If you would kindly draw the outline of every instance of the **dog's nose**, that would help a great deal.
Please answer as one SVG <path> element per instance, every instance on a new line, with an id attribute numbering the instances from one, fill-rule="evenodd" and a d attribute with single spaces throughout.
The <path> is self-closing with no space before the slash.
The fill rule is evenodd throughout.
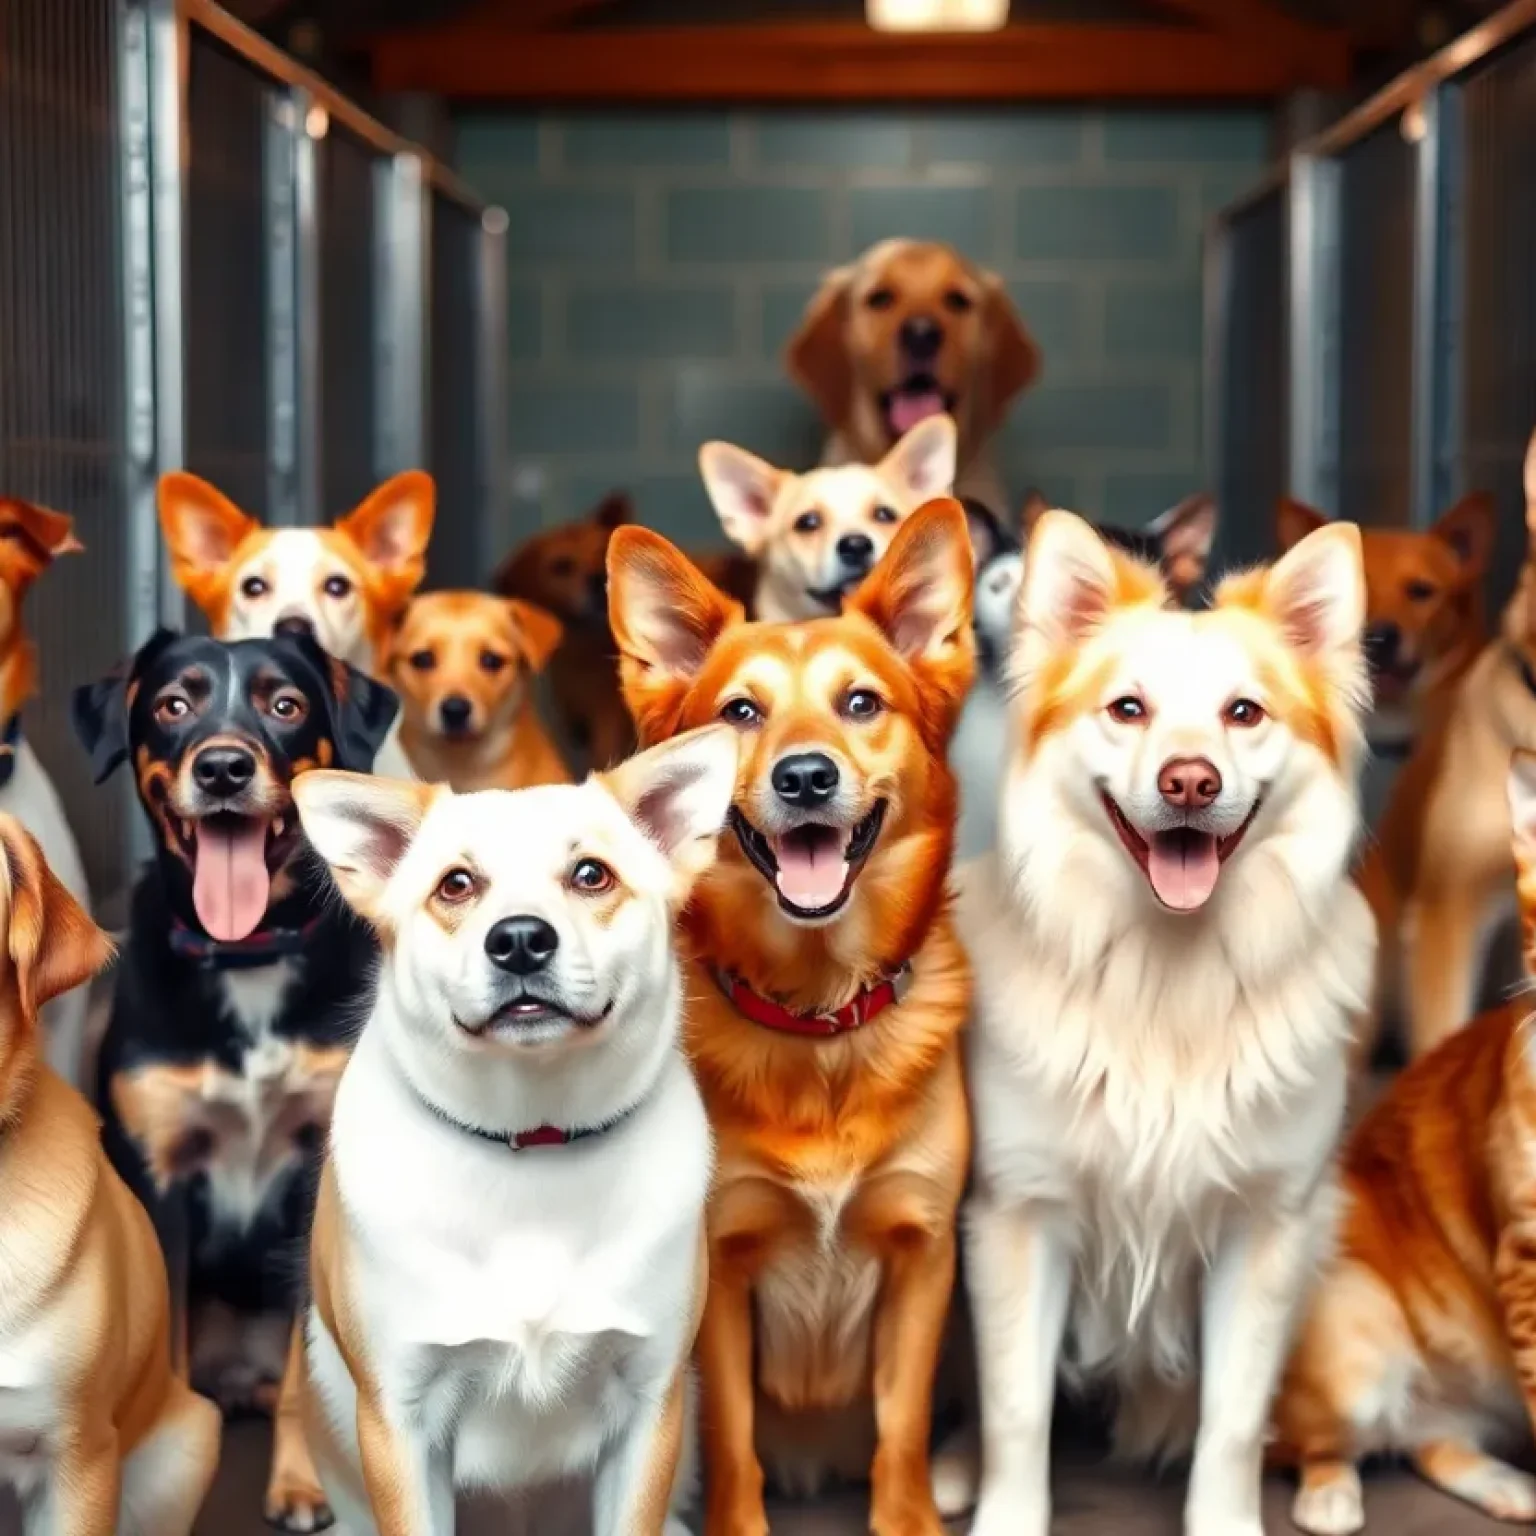
<path id="1" fill-rule="evenodd" d="M 518 975 L 530 975 L 545 969 L 559 948 L 558 932 L 547 922 L 535 916 L 516 916 L 502 919 L 492 926 L 485 939 L 485 950 L 492 963 L 502 970 Z"/>
<path id="2" fill-rule="evenodd" d="M 851 533 L 840 536 L 835 546 L 838 557 L 844 565 L 855 568 L 866 568 L 872 563 L 874 551 L 873 540 L 863 533 Z"/>
<path id="3" fill-rule="evenodd" d="M 1394 623 L 1384 622 L 1366 627 L 1363 637 L 1363 647 L 1368 664 L 1373 668 L 1380 670 L 1390 669 L 1397 661 L 1402 636 L 1400 628 Z"/>
<path id="4" fill-rule="evenodd" d="M 314 638 L 315 630 L 312 620 L 301 614 L 290 614 L 279 619 L 274 626 L 276 634 L 299 638 L 306 637 Z"/>
<path id="5" fill-rule="evenodd" d="M 196 784 L 207 793 L 221 797 L 234 795 L 246 788 L 254 778 L 257 764 L 254 754 L 245 748 L 232 746 L 212 746 L 199 753 L 194 761 L 192 772 Z"/>
<path id="6" fill-rule="evenodd" d="M 915 315 L 905 320 L 900 329 L 899 335 L 902 348 L 910 359 L 922 361 L 931 360 L 939 351 L 943 338 L 943 330 L 937 321 L 926 315 Z"/>
<path id="7" fill-rule="evenodd" d="M 795 753 L 782 759 L 774 766 L 771 777 L 775 793 L 787 804 L 802 808 L 820 807 L 831 799 L 839 787 L 840 777 L 836 764 L 822 752 Z"/>
<path id="8" fill-rule="evenodd" d="M 1183 809 L 1205 809 L 1213 803 L 1222 790 L 1222 780 L 1219 772 L 1209 760 L 1202 758 L 1176 758 L 1164 763 L 1158 777 L 1158 788 L 1163 798 L 1169 805 Z"/>
<path id="9" fill-rule="evenodd" d="M 472 714 L 472 703 L 462 696 L 449 696 L 440 702 L 439 713 L 443 728 L 450 733 L 462 732 L 468 727 Z"/>

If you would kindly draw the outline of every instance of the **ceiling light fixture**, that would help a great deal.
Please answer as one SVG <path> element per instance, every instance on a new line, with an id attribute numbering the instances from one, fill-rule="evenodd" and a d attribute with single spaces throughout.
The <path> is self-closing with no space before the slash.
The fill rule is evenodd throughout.
<path id="1" fill-rule="evenodd" d="M 1006 26 L 1010 0 L 866 0 L 866 14 L 869 25 L 876 30 L 895 32 L 971 32 L 995 30 Z"/>

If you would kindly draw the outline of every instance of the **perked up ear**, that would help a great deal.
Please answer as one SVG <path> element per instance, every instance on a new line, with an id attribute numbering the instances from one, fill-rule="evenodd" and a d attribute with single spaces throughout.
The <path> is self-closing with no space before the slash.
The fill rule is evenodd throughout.
<path id="1" fill-rule="evenodd" d="M 84 547 L 73 531 L 73 520 L 67 515 L 14 497 L 0 497 L 0 536 L 15 542 L 22 557 L 19 566 L 24 581 L 46 569 L 54 559 L 66 554 L 83 552 Z"/>
<path id="2" fill-rule="evenodd" d="M 1015 667 L 1023 676 L 1032 671 L 1040 655 L 1077 645 L 1103 622 L 1115 600 L 1118 579 L 1115 554 L 1088 522 L 1072 513 L 1060 509 L 1044 511 L 1037 519 L 1027 547 L 1024 578 L 1019 595 Z"/>
<path id="3" fill-rule="evenodd" d="M 617 489 L 608 494 L 589 516 L 598 527 L 611 530 L 634 520 L 634 505 L 629 493 Z"/>
<path id="4" fill-rule="evenodd" d="M 828 425 L 838 429 L 846 423 L 853 399 L 853 371 L 847 342 L 848 296 L 854 276 L 854 267 L 842 267 L 829 272 L 806 308 L 802 321 L 786 347 L 785 364 L 790 376 L 813 398 Z"/>
<path id="5" fill-rule="evenodd" d="M 1278 502 L 1276 517 L 1276 531 L 1279 548 L 1282 553 L 1289 551 L 1311 533 L 1327 525 L 1330 520 L 1320 511 L 1287 495 Z"/>
<path id="6" fill-rule="evenodd" d="M 557 618 L 541 607 L 518 599 L 508 599 L 507 606 L 521 638 L 524 653 L 531 671 L 539 671 L 546 665 L 564 637 L 564 627 Z"/>
<path id="7" fill-rule="evenodd" d="M 33 836 L 9 814 L 0 817 L 0 846 L 4 855 L 9 959 L 16 977 L 22 1017 L 31 1023 L 45 1003 L 91 979 L 113 954 L 110 942 L 52 871 Z"/>
<path id="8" fill-rule="evenodd" d="M 350 539 L 370 566 L 383 573 L 405 593 L 414 590 L 425 574 L 425 556 L 435 517 L 436 489 L 431 475 L 414 470 L 399 473 L 375 489 L 356 509 L 334 522 L 335 530 Z"/>
<path id="9" fill-rule="evenodd" d="M 713 725 L 685 733 L 632 757 L 598 777 L 636 825 L 668 857 L 678 877 L 673 892 L 674 903 L 681 905 L 694 883 L 716 859 L 716 840 L 726 821 L 738 774 L 739 736 L 730 726 Z"/>
<path id="10" fill-rule="evenodd" d="M 674 734 L 677 712 L 687 691 L 720 634 L 743 619 L 742 605 L 719 592 L 668 540 L 642 527 L 623 527 L 613 533 L 607 554 L 610 625 L 619 651 L 622 690 L 643 742 L 655 742 Z"/>
<path id="11" fill-rule="evenodd" d="M 1459 562 L 1463 579 L 1469 583 L 1481 580 L 1491 554 L 1496 527 L 1496 505 L 1493 497 L 1484 491 L 1465 495 L 1441 516 L 1429 531 L 1436 538 L 1448 546 Z"/>
<path id="12" fill-rule="evenodd" d="M 244 513 L 211 484 L 195 475 L 179 471 L 161 475 L 157 496 L 160 525 L 172 558 L 172 570 L 178 584 L 204 608 L 211 599 L 207 585 L 221 576 L 225 567 L 243 540 L 261 527 L 260 522 Z"/>
<path id="13" fill-rule="evenodd" d="M 748 554 L 756 558 L 766 542 L 769 519 L 778 494 L 789 474 L 744 450 L 728 443 L 715 441 L 704 444 L 699 453 L 699 467 L 709 496 L 727 537 Z"/>
<path id="14" fill-rule="evenodd" d="M 314 770 L 295 777 L 291 790 L 306 838 L 329 868 L 340 894 L 359 915 L 377 925 L 384 891 L 420 828 L 437 790 L 432 786 L 331 770 Z"/>
<path id="15" fill-rule="evenodd" d="M 1350 522 L 1328 523 L 1300 541 L 1263 576 L 1263 607 L 1279 624 L 1289 643 L 1304 656 L 1319 657 L 1334 653 L 1358 653 L 1365 614 L 1366 592 L 1359 527 Z"/>
<path id="16" fill-rule="evenodd" d="M 921 421 L 906 432 L 881 460 L 878 470 L 882 477 L 905 488 L 910 501 L 917 502 L 952 494 L 957 464 L 957 429 L 951 416 L 940 414 Z"/>
<path id="17" fill-rule="evenodd" d="M 949 497 L 927 502 L 901 524 L 884 556 L 847 601 L 845 611 L 863 613 L 885 636 L 891 645 L 945 702 L 957 706 L 971 686 L 975 666 L 972 612 L 974 589 L 974 561 L 966 517 L 961 504 Z"/>
<path id="18" fill-rule="evenodd" d="M 1218 510 L 1214 497 L 1203 492 L 1185 499 L 1156 518 L 1145 531 L 1158 541 L 1161 568 L 1172 590 L 1181 600 L 1198 587 L 1205 578 L 1218 522 Z"/>

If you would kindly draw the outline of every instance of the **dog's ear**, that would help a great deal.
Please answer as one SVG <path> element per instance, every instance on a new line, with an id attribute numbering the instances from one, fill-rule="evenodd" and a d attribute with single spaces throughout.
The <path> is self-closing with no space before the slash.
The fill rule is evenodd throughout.
<path id="1" fill-rule="evenodd" d="M 872 622 L 920 677 L 924 693 L 936 696 L 944 705 L 957 707 L 972 683 L 975 664 L 973 627 L 974 559 L 963 507 L 950 497 L 927 502 L 902 523 L 882 559 L 846 602 L 845 611 L 861 613 Z"/>
<path id="2" fill-rule="evenodd" d="M 952 495 L 957 459 L 957 429 L 951 416 L 941 414 L 926 419 L 909 429 L 881 460 L 878 470 L 882 477 L 904 488 L 909 502 L 916 503 Z"/>
<path id="3" fill-rule="evenodd" d="M 743 619 L 743 607 L 717 590 L 682 553 L 661 536 L 640 526 L 616 529 L 609 544 L 607 559 L 610 626 L 619 652 L 622 691 L 643 742 L 657 742 L 675 733 L 679 712 L 688 689 L 720 634 Z"/>
<path id="4" fill-rule="evenodd" d="M 1327 526 L 1330 521 L 1324 513 L 1292 497 L 1283 496 L 1278 504 L 1276 516 L 1276 532 L 1280 552 L 1284 553 L 1293 548 L 1311 533 L 1322 527 Z"/>
<path id="5" fill-rule="evenodd" d="M 590 519 L 600 528 L 611 530 L 634 521 L 634 504 L 628 493 L 620 490 L 616 490 L 609 493 L 590 514 Z"/>
<path id="6" fill-rule="evenodd" d="M 1199 492 L 1163 513 L 1147 526 L 1146 532 L 1157 542 L 1161 567 L 1172 591 L 1182 601 L 1204 581 L 1218 524 L 1218 508 L 1213 496 Z"/>
<path id="7" fill-rule="evenodd" d="M 14 817 L 0 814 L 0 847 L 4 856 L 8 956 L 16 979 L 22 1018 L 35 1021 L 39 1009 L 55 997 L 88 981 L 105 965 L 113 952 L 110 942 L 50 868 L 34 838 Z"/>
<path id="8" fill-rule="evenodd" d="M 305 836 L 330 871 L 341 895 L 358 914 L 379 927 L 382 894 L 415 837 L 438 790 L 432 785 L 381 778 L 359 773 L 315 770 L 297 776 L 291 790 Z"/>
<path id="9" fill-rule="evenodd" d="M 372 570 L 385 578 L 401 598 L 415 590 L 425 575 L 425 556 L 435 519 L 436 491 L 432 476 L 414 469 L 397 474 L 370 493 L 358 507 L 335 522 L 334 529 L 350 539 Z"/>
<path id="10" fill-rule="evenodd" d="M 757 558 L 766 543 L 770 514 L 783 483 L 793 476 L 742 449 L 724 442 L 714 441 L 704 444 L 699 453 L 699 466 L 708 494 L 728 538 L 749 555 Z"/>
<path id="11" fill-rule="evenodd" d="M 1288 642 L 1306 658 L 1360 658 L 1366 599 L 1360 530 L 1352 522 L 1329 522 L 1304 538 L 1262 574 L 1261 606 L 1281 628 Z M 1251 587 L 1252 572 L 1234 578 L 1232 590 L 1239 593 Z"/>
<path id="12" fill-rule="evenodd" d="M 1457 558 L 1463 582 L 1468 585 L 1481 581 L 1491 554 L 1496 530 L 1496 506 L 1494 498 L 1486 492 L 1475 492 L 1465 496 L 1442 515 L 1429 531 L 1431 535 L 1447 545 Z"/>
<path id="13" fill-rule="evenodd" d="M 307 637 L 301 637 L 319 651 L 319 664 L 329 686 L 338 768 L 360 772 L 371 772 L 375 757 L 398 713 L 400 700 L 392 689 L 351 665 L 325 653 Z"/>
<path id="14" fill-rule="evenodd" d="M 83 552 L 84 547 L 74 533 L 72 520 L 68 515 L 16 498 L 0 496 L 0 538 L 10 546 L 13 556 L 6 564 L 7 579 L 19 593 L 60 555 Z"/>
<path id="15" fill-rule="evenodd" d="M 813 398 L 827 423 L 835 429 L 844 426 L 853 404 L 853 370 L 847 340 L 848 303 L 855 269 L 849 265 L 829 272 L 808 305 L 799 327 L 789 341 L 785 353 L 785 365 L 791 377 Z"/>
<path id="16" fill-rule="evenodd" d="M 974 498 L 961 498 L 965 513 L 977 572 L 1012 543 L 999 519 L 988 506 Z"/>
<path id="17" fill-rule="evenodd" d="M 524 654 L 531 670 L 539 671 L 546 665 L 564 637 L 564 627 L 555 616 L 539 606 L 517 599 L 508 599 L 506 605 L 521 639 Z"/>
<path id="18" fill-rule="evenodd" d="M 213 604 L 228 564 L 241 543 L 262 525 L 243 512 L 211 484 L 195 475 L 177 470 L 160 476 L 157 493 L 159 520 L 171 557 L 173 575 L 180 586 L 205 610 Z"/>
<path id="19" fill-rule="evenodd" d="M 94 784 L 100 784 L 129 756 L 129 717 L 137 678 L 143 669 L 165 646 L 179 638 L 177 633 L 162 626 L 136 654 L 119 662 L 110 672 L 95 682 L 77 687 L 71 695 L 71 721 L 78 741 L 90 757 Z"/>
<path id="20" fill-rule="evenodd" d="M 729 725 L 712 725 L 683 734 L 639 753 L 598 777 L 636 825 L 669 859 L 677 876 L 673 892 L 674 904 L 681 906 L 696 880 L 715 861 L 717 837 L 724 825 L 735 789 L 739 756 L 739 736 Z"/>
<path id="21" fill-rule="evenodd" d="M 989 353 L 984 357 L 978 383 L 978 422 L 981 437 L 988 437 L 1001 425 L 1013 400 L 1037 380 L 1042 367 L 1041 352 L 1021 319 L 1004 284 L 995 273 L 981 273 L 983 291 L 982 308 L 982 335 L 988 339 Z"/>

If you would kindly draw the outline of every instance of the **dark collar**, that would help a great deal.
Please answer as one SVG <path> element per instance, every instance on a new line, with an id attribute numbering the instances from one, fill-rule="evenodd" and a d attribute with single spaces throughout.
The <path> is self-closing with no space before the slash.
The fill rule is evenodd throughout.
<path id="1" fill-rule="evenodd" d="M 565 1128 L 545 1124 L 518 1132 L 492 1131 L 460 1121 L 423 1096 L 422 1101 L 441 1122 L 461 1132 L 517 1152 L 537 1148 L 566 1145 L 605 1134 L 627 1120 L 639 1106 L 639 1101 L 611 1119 L 593 1126 Z"/>
<path id="2" fill-rule="evenodd" d="M 746 1019 L 765 1028 L 803 1036 L 832 1037 L 857 1029 L 869 1023 L 887 1008 L 901 1001 L 909 991 L 912 969 L 907 963 L 891 976 L 863 989 L 841 1008 L 830 1012 L 810 1014 L 793 1011 L 756 991 L 740 977 L 718 970 L 714 973 L 717 984 L 738 1012 Z"/>
<path id="3" fill-rule="evenodd" d="M 319 915 L 297 928 L 259 928 L 240 941 L 217 941 L 172 916 L 167 940 L 173 953 L 209 969 L 226 970 L 260 967 L 301 953 L 323 920 Z"/>
<path id="4" fill-rule="evenodd" d="M 19 710 L 4 722 L 3 730 L 0 730 L 0 788 L 4 788 L 11 780 L 14 774 L 17 760 L 17 750 L 22 739 L 21 714 Z"/>

